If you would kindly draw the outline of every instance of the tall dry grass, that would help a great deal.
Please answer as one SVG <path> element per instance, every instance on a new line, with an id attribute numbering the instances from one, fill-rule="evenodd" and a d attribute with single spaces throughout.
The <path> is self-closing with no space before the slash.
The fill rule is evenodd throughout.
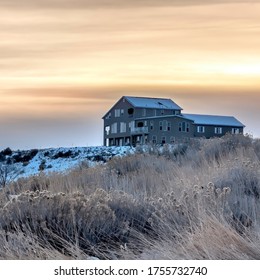
<path id="1" fill-rule="evenodd" d="M 86 259 L 93 256 L 103 259 L 260 259 L 259 233 L 260 223 L 260 141 L 241 135 L 228 135 L 222 138 L 194 140 L 175 149 L 171 146 L 157 147 L 146 147 L 146 151 L 140 149 L 138 153 L 120 158 L 114 158 L 106 164 L 91 168 L 86 165 L 81 165 L 66 174 L 51 174 L 47 177 L 43 174 L 26 179 L 21 179 L 13 183 L 0 193 L 0 259 Z"/>

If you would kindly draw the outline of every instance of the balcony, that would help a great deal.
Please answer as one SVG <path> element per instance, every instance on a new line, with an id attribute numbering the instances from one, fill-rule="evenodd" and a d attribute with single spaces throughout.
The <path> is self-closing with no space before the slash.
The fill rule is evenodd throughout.
<path id="1" fill-rule="evenodd" d="M 135 128 L 131 128 L 131 134 L 133 135 L 144 134 L 148 134 L 148 127 L 133 127 Z"/>

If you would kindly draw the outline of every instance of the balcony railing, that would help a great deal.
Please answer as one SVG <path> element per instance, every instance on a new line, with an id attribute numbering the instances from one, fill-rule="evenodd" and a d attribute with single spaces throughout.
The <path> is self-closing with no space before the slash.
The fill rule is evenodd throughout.
<path id="1" fill-rule="evenodd" d="M 135 128 L 131 128 L 131 133 L 132 135 L 141 134 L 147 134 L 148 132 L 148 127 L 133 127 Z"/>

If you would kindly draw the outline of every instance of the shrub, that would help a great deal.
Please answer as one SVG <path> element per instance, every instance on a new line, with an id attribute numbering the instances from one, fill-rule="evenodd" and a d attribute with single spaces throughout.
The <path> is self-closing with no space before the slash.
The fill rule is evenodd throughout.
<path id="1" fill-rule="evenodd" d="M 60 151 L 51 158 L 55 159 L 62 158 L 67 158 L 71 157 L 73 153 L 72 152 L 71 150 L 67 150 L 69 151 L 64 152 L 66 151 Z"/>
<path id="2" fill-rule="evenodd" d="M 0 248 L 10 248 L 0 250 L 0 257 L 27 258 L 30 253 L 32 258 L 52 258 L 86 258 L 88 254 L 103 259 L 258 259 L 260 255 L 259 231 L 260 221 L 260 164 L 258 154 L 258 142 L 248 137 L 228 135 L 222 138 L 210 139 L 197 139 L 188 144 L 185 153 L 174 154 L 174 146 L 155 147 L 152 151 L 144 150 L 136 154 L 123 157 L 115 157 L 105 164 L 101 164 L 94 167 L 80 165 L 69 172 L 63 174 L 51 173 L 47 176 L 43 174 L 26 179 L 20 179 L 8 185 L 8 188 L 0 192 Z M 13 243 L 1 237 L 3 233 L 16 242 L 20 252 L 15 254 Z M 20 241 L 28 237 L 32 246 L 23 247 Z M 37 255 L 31 251 L 35 245 Z M 41 248 L 47 248 L 45 252 Z"/>
<path id="3" fill-rule="evenodd" d="M 256 154 L 258 158 L 259 161 L 260 159 L 260 139 L 255 139 L 253 142 L 253 147 Z"/>
<path id="4" fill-rule="evenodd" d="M 14 233 L 20 230 L 28 229 L 36 236 L 42 239 L 57 250 L 61 252 L 66 249 L 58 240 L 65 240 L 68 242 L 77 243 L 80 249 L 88 253 L 94 254 L 92 246 L 104 245 L 104 244 L 112 246 L 114 242 L 127 242 L 130 235 L 131 228 L 144 232 L 146 223 L 149 218 L 145 212 L 145 205 L 138 204 L 132 197 L 125 194 L 116 192 L 108 194 L 103 189 L 97 189 L 92 195 L 88 196 L 78 192 L 69 194 L 61 193 L 53 194 L 47 191 L 38 191 L 34 192 L 28 191 L 19 195 L 12 201 L 6 204 L 1 211 L 0 223 L 3 229 L 7 232 Z"/>
<path id="5" fill-rule="evenodd" d="M 39 171 L 44 171 L 46 168 L 46 160 L 42 160 L 39 166 L 39 170 L 38 168 Z"/>
<path id="6" fill-rule="evenodd" d="M 7 156 L 11 156 L 13 152 L 12 151 L 8 146 L 7 148 L 2 151 L 1 152 L 2 155 Z"/>

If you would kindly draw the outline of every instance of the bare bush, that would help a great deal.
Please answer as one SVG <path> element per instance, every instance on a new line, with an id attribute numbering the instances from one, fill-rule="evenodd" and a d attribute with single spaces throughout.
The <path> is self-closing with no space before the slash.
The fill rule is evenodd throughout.
<path id="1" fill-rule="evenodd" d="M 2 188 L 6 188 L 10 182 L 12 182 L 19 175 L 21 171 L 16 167 L 15 166 L 6 164 L 0 163 L 0 189 Z"/>
<path id="2" fill-rule="evenodd" d="M 114 158 L 105 164 L 94 167 L 76 167 L 68 174 L 51 173 L 47 176 L 42 174 L 26 179 L 21 179 L 9 184 L 9 197 L 0 192 L 0 247 L 0 258 L 17 259 L 65 258 L 84 259 L 90 255 L 103 259 L 260 259 L 259 231 L 260 227 L 260 181 L 259 142 L 247 136 L 237 135 L 228 135 L 222 138 L 197 140 L 188 144 L 183 153 L 173 147 L 155 147 L 152 151 L 142 152 L 120 158 Z M 16 254 L 14 247 L 20 248 Z M 25 242 L 26 237 L 31 242 Z"/>

